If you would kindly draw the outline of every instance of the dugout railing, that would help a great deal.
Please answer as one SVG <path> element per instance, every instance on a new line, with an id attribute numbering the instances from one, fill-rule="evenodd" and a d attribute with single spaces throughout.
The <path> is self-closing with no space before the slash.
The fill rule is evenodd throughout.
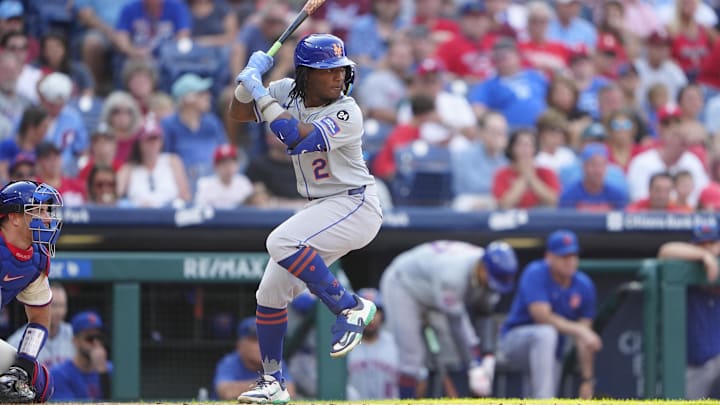
<path id="1" fill-rule="evenodd" d="M 142 285 L 149 283 L 241 284 L 255 286 L 259 280 L 269 257 L 264 253 L 204 253 L 72 252 L 59 254 L 53 262 L 51 279 L 75 284 L 92 283 L 111 283 L 112 331 L 111 357 L 114 363 L 112 400 L 125 401 L 141 399 L 141 297 Z M 604 259 L 600 260 L 581 260 L 581 268 L 593 277 L 626 279 L 637 277 L 643 281 L 643 351 L 644 397 L 682 398 L 684 394 L 684 368 L 685 360 L 685 290 L 687 285 L 704 283 L 704 272 L 697 264 L 673 261 Z M 345 398 L 346 364 L 343 359 L 332 359 L 321 351 L 317 363 L 317 399 L 341 399 Z M 323 306 L 318 306 L 317 330 L 329 330 L 334 318 Z M 317 347 L 330 347 L 330 333 L 317 333 Z M 337 264 L 332 270 L 339 271 Z"/>

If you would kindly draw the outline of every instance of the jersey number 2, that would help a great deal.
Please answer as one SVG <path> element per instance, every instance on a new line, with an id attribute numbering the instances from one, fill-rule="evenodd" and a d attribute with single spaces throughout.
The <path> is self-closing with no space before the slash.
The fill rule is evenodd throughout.
<path id="1" fill-rule="evenodd" d="M 327 160 L 319 158 L 312 161 L 313 171 L 315 179 L 318 180 L 328 178 L 330 175 L 325 169 L 327 165 Z"/>

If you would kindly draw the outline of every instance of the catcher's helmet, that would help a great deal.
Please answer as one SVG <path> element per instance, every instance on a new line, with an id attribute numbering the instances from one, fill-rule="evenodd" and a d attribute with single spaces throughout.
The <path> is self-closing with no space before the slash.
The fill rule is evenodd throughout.
<path id="1" fill-rule="evenodd" d="M 31 218 L 28 226 L 32 233 L 32 241 L 36 243 L 52 258 L 55 253 L 55 247 L 62 225 L 62 215 L 61 210 L 63 203 L 60 193 L 52 187 L 46 184 L 41 184 L 31 181 L 16 181 L 8 184 L 0 190 L 0 217 L 4 216 L 9 213 L 27 213 Z"/>
<path id="2" fill-rule="evenodd" d="M 303 66 L 315 69 L 327 69 L 339 67 L 347 67 L 347 72 L 345 80 L 346 94 L 348 94 L 354 81 L 354 67 L 355 63 L 347 57 L 344 43 L 341 39 L 333 35 L 327 34 L 311 34 L 300 40 L 295 49 L 294 60 L 295 68 Z"/>
<path id="3" fill-rule="evenodd" d="M 487 271 L 489 285 L 492 290 L 501 293 L 506 293 L 511 291 L 514 286 L 514 277 L 517 271 L 518 263 L 516 255 L 513 249 L 508 243 L 501 241 L 494 241 L 487 246 L 483 255 L 482 261 Z"/>

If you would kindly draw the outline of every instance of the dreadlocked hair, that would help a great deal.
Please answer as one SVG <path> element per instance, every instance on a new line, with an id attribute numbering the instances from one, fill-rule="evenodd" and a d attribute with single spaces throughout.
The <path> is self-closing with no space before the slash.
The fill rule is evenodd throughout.
<path id="1" fill-rule="evenodd" d="M 294 99 L 305 100 L 307 84 L 308 80 L 309 68 L 301 65 L 296 67 L 295 78 L 294 84 L 289 94 L 290 100 Z"/>

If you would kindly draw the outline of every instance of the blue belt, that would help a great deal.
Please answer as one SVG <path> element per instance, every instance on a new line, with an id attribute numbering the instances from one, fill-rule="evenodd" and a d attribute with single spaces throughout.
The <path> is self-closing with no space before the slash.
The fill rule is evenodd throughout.
<path id="1" fill-rule="evenodd" d="M 347 190 L 347 195 L 356 195 L 361 194 L 366 190 L 366 186 L 364 184 L 363 186 L 356 188 Z M 309 202 L 310 201 L 315 200 L 321 198 L 326 198 L 324 197 L 308 197 Z"/>

